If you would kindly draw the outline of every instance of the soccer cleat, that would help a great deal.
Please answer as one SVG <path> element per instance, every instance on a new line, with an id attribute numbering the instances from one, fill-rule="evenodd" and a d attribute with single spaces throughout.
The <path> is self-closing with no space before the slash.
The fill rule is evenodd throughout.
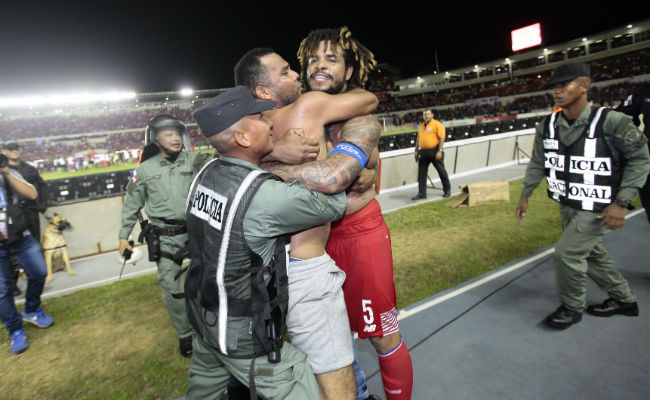
<path id="1" fill-rule="evenodd" d="M 23 352 L 28 348 L 27 337 L 25 332 L 22 328 L 18 330 L 13 332 L 11 335 L 10 351 L 15 354 L 19 354 Z"/>
<path id="2" fill-rule="evenodd" d="M 21 313 L 24 322 L 28 322 L 40 328 L 46 328 L 50 327 L 53 323 L 53 319 L 49 316 L 44 313 L 40 307 L 35 312 L 31 313 L 27 313 L 24 309 Z"/>

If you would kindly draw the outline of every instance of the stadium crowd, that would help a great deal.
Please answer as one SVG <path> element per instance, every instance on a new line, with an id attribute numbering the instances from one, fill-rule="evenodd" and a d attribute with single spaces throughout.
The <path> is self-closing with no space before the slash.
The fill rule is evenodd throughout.
<path id="1" fill-rule="evenodd" d="M 95 163 L 84 153 L 93 152 L 114 154 L 120 151 L 143 148 L 144 142 L 144 127 L 153 116 L 163 113 L 170 114 L 187 124 L 193 147 L 207 145 L 192 120 L 192 111 L 202 103 L 184 105 L 111 109 L 87 115 L 76 113 L 41 116 L 16 116 L 12 118 L 0 118 L 0 140 L 5 141 L 13 138 L 22 142 L 26 161 L 37 161 L 48 170 L 64 164 L 68 169 Z M 414 126 L 421 122 L 423 108 L 435 107 L 437 119 L 444 121 L 506 115 L 549 109 L 554 105 L 551 93 L 535 93 L 543 90 L 550 77 L 548 73 L 536 75 L 493 81 L 488 84 L 464 86 L 460 88 L 401 97 L 384 96 L 385 101 L 380 102 L 377 112 L 389 116 L 388 120 L 398 127 L 403 125 Z M 644 50 L 623 56 L 590 62 L 595 83 L 650 73 L 650 51 Z M 590 97 L 594 102 L 604 105 L 615 106 L 642 83 L 625 80 L 608 85 L 592 87 Z M 395 75 L 385 70 L 381 73 L 372 75 L 368 86 L 378 94 L 396 90 Z M 506 96 L 518 96 L 506 102 Z M 106 155 L 107 163 L 114 157 Z"/>

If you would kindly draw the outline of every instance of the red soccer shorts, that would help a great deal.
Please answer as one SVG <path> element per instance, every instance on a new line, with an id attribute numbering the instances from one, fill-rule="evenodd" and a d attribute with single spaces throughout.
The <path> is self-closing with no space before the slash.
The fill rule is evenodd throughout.
<path id="1" fill-rule="evenodd" d="M 381 337 L 398 332 L 395 288 L 393 278 L 393 265 L 390 234 L 384 220 L 379 203 L 373 199 L 370 203 L 356 213 L 344 216 L 341 220 L 332 223 L 332 230 L 327 246 L 327 253 L 346 274 L 343 290 L 351 328 L 360 338 Z"/>

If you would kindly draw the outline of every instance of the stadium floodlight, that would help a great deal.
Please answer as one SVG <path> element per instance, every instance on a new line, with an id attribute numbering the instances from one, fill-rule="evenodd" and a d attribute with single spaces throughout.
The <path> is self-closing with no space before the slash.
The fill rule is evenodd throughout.
<path id="1" fill-rule="evenodd" d="M 80 93 L 58 94 L 47 95 L 0 98 L 0 107 L 26 107 L 31 108 L 49 105 L 64 105 L 89 103 L 98 102 L 116 102 L 133 99 L 137 96 L 135 92 L 117 91 L 111 91 L 100 93 Z"/>
<path id="2" fill-rule="evenodd" d="M 189 88 L 184 88 L 180 90 L 180 92 L 181 96 L 186 97 L 192 96 L 194 92 L 193 89 Z"/>

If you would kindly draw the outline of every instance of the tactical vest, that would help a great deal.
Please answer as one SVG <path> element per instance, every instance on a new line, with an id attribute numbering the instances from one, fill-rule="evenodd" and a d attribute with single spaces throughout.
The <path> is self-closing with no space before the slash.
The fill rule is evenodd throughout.
<path id="1" fill-rule="evenodd" d="M 577 209 L 599 212 L 606 208 L 615 198 L 619 185 L 620 179 L 621 163 L 616 153 L 609 144 L 603 132 L 603 127 L 607 114 L 610 110 L 606 108 L 593 108 L 583 134 L 575 142 L 568 146 L 561 142 L 556 131 L 555 122 L 560 112 L 555 113 L 546 118 L 544 124 L 543 141 L 545 160 L 545 173 L 548 184 L 548 194 L 551 199 Z"/>
<path id="2" fill-rule="evenodd" d="M 204 166 L 192 183 L 188 197 L 187 212 L 187 224 L 192 260 L 186 276 L 185 288 L 188 317 L 197 334 L 214 349 L 224 355 L 235 358 L 254 358 L 280 350 L 286 331 L 286 314 L 288 306 L 288 288 L 286 247 L 289 243 L 290 235 L 277 238 L 273 259 L 270 264 L 265 266 L 261 257 L 249 248 L 244 237 L 244 217 L 252 199 L 259 188 L 267 179 L 280 179 L 270 173 L 221 160 L 215 159 Z"/>

